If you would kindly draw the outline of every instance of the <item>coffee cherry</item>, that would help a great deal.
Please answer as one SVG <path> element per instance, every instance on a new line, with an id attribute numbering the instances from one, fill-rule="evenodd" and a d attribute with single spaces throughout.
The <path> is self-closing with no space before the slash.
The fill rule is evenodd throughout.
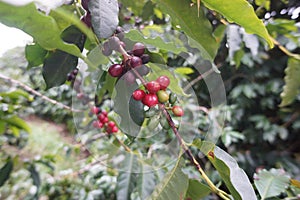
<path id="1" fill-rule="evenodd" d="M 102 113 L 101 114 L 105 116 L 106 118 L 108 115 L 108 113 L 104 110 L 100 112 Z"/>
<path id="2" fill-rule="evenodd" d="M 109 121 L 108 117 L 106 117 L 101 121 L 104 125 L 105 124 Z"/>
<path id="3" fill-rule="evenodd" d="M 104 126 L 103 123 L 99 122 L 101 121 L 96 120 L 95 122 L 94 120 L 92 124 L 94 128 L 102 128 Z"/>
<path id="4" fill-rule="evenodd" d="M 169 102 L 170 104 L 174 104 L 177 100 L 177 97 L 175 93 L 171 93 L 169 98 Z"/>
<path id="5" fill-rule="evenodd" d="M 142 103 L 147 106 L 150 107 L 152 107 L 158 104 L 158 99 L 156 94 L 146 94 L 144 98 L 142 99 Z"/>
<path id="6" fill-rule="evenodd" d="M 105 118 L 107 117 L 101 113 L 101 115 L 100 113 L 97 117 L 99 121 L 103 123 Z"/>
<path id="7" fill-rule="evenodd" d="M 150 60 L 150 56 L 147 54 L 143 54 L 143 55 L 139 57 L 142 59 L 142 63 L 145 64 L 149 62 Z"/>
<path id="8" fill-rule="evenodd" d="M 120 49 L 120 39 L 118 37 L 114 36 L 110 37 L 108 41 L 109 45 L 112 50 L 119 51 Z"/>
<path id="9" fill-rule="evenodd" d="M 105 42 L 103 45 L 102 51 L 103 55 L 108 56 L 110 56 L 112 53 L 112 48 L 111 50 L 110 46 L 108 42 Z"/>
<path id="10" fill-rule="evenodd" d="M 120 77 L 122 75 L 123 71 L 123 67 L 119 64 L 115 64 L 111 65 L 108 71 L 111 76 L 114 77 Z"/>
<path id="11" fill-rule="evenodd" d="M 138 101 L 142 100 L 145 96 L 147 94 L 143 91 L 145 90 L 138 89 L 134 91 L 132 95 L 134 97 L 132 98 Z"/>
<path id="12" fill-rule="evenodd" d="M 87 27 L 91 28 L 92 27 L 91 16 L 90 12 L 87 12 L 81 19 L 82 22 L 87 25 Z"/>
<path id="13" fill-rule="evenodd" d="M 162 90 L 160 90 L 157 92 L 157 96 L 160 103 L 164 103 L 168 101 L 169 99 L 169 95 L 166 91 Z"/>
<path id="14" fill-rule="evenodd" d="M 67 81 L 71 81 L 75 79 L 75 75 L 72 73 L 68 73 L 67 76 Z"/>
<path id="15" fill-rule="evenodd" d="M 137 57 L 138 56 L 133 56 L 132 58 L 131 56 L 130 62 L 130 66 L 133 68 L 137 67 L 142 65 L 142 61 L 141 58 Z"/>
<path id="16" fill-rule="evenodd" d="M 119 128 L 118 130 L 118 127 L 114 126 L 112 129 L 112 133 L 114 133 L 118 132 Z"/>
<path id="17" fill-rule="evenodd" d="M 146 86 L 146 87 L 149 92 L 150 93 L 154 94 L 158 92 L 159 91 L 161 86 L 160 85 L 158 82 L 154 81 L 151 81 L 147 83 Z"/>
<path id="18" fill-rule="evenodd" d="M 88 11 L 88 6 L 89 0 L 82 0 L 81 3 L 83 8 L 87 11 Z"/>
<path id="19" fill-rule="evenodd" d="M 124 32 L 123 28 L 120 26 L 118 26 L 115 31 L 116 35 L 117 34 Z"/>
<path id="20" fill-rule="evenodd" d="M 91 108 L 91 111 L 92 113 L 97 115 L 99 113 L 100 109 L 98 107 L 94 106 Z"/>
<path id="21" fill-rule="evenodd" d="M 115 127 L 115 123 L 113 121 L 109 121 L 107 125 L 107 126 L 112 128 Z"/>
<path id="22" fill-rule="evenodd" d="M 139 43 L 135 43 L 133 47 L 133 53 L 135 56 L 139 56 L 139 57 L 143 55 L 145 51 L 145 47 L 144 44 L 137 42 Z"/>
<path id="23" fill-rule="evenodd" d="M 161 76 L 159 77 L 155 80 L 159 83 L 160 87 L 161 90 L 165 90 L 169 85 L 170 83 L 170 79 L 166 76 Z"/>
<path id="24" fill-rule="evenodd" d="M 183 111 L 182 107 L 178 106 L 173 106 L 172 111 L 175 116 L 179 116 L 180 117 L 184 115 L 184 111 Z"/>

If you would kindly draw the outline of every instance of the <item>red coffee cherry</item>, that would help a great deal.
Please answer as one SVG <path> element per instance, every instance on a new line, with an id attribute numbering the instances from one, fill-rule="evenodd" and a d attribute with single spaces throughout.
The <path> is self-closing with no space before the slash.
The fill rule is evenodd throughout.
<path id="1" fill-rule="evenodd" d="M 149 107 L 152 107 L 158 104 L 158 98 L 156 94 L 146 94 L 142 101 L 143 104 Z"/>
<path id="2" fill-rule="evenodd" d="M 120 77 L 122 75 L 123 71 L 123 67 L 119 64 L 114 64 L 110 66 L 108 71 L 111 76 L 114 77 Z"/>
<path id="3" fill-rule="evenodd" d="M 100 111 L 100 109 L 98 107 L 94 106 L 91 108 L 91 111 L 92 113 L 97 115 Z"/>
<path id="4" fill-rule="evenodd" d="M 107 126 L 112 128 L 115 127 L 115 123 L 113 121 L 109 121 L 107 125 Z"/>
<path id="5" fill-rule="evenodd" d="M 99 122 L 101 121 L 96 120 L 95 122 L 94 120 L 92 124 L 94 128 L 99 128 L 99 129 L 103 127 L 104 126 L 103 123 Z"/>
<path id="6" fill-rule="evenodd" d="M 160 84 L 160 88 L 161 90 L 165 90 L 169 85 L 170 83 L 170 79 L 166 76 L 161 76 L 157 78 L 156 81 Z"/>
<path id="7" fill-rule="evenodd" d="M 132 98 L 138 101 L 142 100 L 145 96 L 146 95 L 145 91 L 141 90 L 142 89 L 138 89 L 134 91 L 132 95 L 134 97 Z"/>
<path id="8" fill-rule="evenodd" d="M 157 81 L 151 81 L 146 84 L 146 88 L 149 92 L 150 93 L 154 94 L 156 93 L 160 90 L 161 86 L 160 85 Z"/>

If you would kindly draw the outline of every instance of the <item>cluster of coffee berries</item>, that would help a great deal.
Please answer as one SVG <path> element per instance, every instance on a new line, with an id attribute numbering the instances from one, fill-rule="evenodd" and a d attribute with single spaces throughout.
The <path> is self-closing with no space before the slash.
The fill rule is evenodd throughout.
<path id="1" fill-rule="evenodd" d="M 130 70 L 134 68 L 140 76 L 142 76 L 147 75 L 150 71 L 150 69 L 146 66 L 144 64 L 148 63 L 150 59 L 149 55 L 145 53 L 145 48 L 144 44 L 138 42 L 134 44 L 132 50 L 127 52 L 128 56 L 123 60 L 121 64 L 114 64 L 109 67 L 108 72 L 112 77 L 117 77 L 119 78 L 124 75 L 125 80 L 130 83 L 134 82 L 136 78 L 134 73 L 130 71 Z M 124 48 L 125 45 L 122 45 L 122 41 L 117 41 L 116 37 L 111 37 L 108 42 L 108 45 L 110 41 L 110 46 L 111 50 L 113 46 L 115 51 L 118 48 Z M 113 42 L 117 45 L 113 45 L 111 41 L 115 41 Z M 104 47 L 105 49 L 105 45 L 104 43 Z"/>
<path id="2" fill-rule="evenodd" d="M 91 20 L 91 14 L 88 8 L 88 6 L 89 0 L 82 0 L 81 3 L 82 6 L 86 11 L 85 15 L 81 18 L 81 21 L 84 23 L 90 28 L 92 27 Z"/>
<path id="3" fill-rule="evenodd" d="M 109 120 L 108 115 L 108 113 L 106 111 L 102 110 L 98 107 L 95 106 L 91 108 L 91 113 L 97 116 L 97 120 L 93 121 L 92 126 L 98 129 L 100 129 L 104 128 L 105 131 L 109 134 L 118 132 L 119 130 L 115 123 L 115 122 Z"/>
<path id="4" fill-rule="evenodd" d="M 75 69 L 71 72 L 67 74 L 67 81 L 74 81 L 78 73 L 78 69 L 77 68 Z"/>
<path id="5" fill-rule="evenodd" d="M 176 102 L 177 98 L 175 98 L 173 94 L 171 96 L 166 90 L 170 84 L 170 80 L 168 76 L 160 76 L 154 81 L 147 82 L 145 86 L 145 90 L 139 89 L 135 90 L 132 94 L 133 99 L 137 101 L 140 101 L 145 105 L 151 108 L 155 106 L 159 103 L 163 103 L 161 104 L 168 103 L 173 104 Z M 183 116 L 184 113 L 182 107 L 176 105 L 172 107 L 172 111 L 175 116 Z"/>

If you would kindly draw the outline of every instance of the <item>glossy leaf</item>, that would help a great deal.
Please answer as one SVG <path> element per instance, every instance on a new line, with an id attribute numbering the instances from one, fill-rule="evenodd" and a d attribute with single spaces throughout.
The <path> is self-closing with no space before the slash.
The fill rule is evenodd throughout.
<path id="1" fill-rule="evenodd" d="M 284 174 L 283 170 L 277 169 L 272 169 L 268 171 L 264 169 L 254 175 L 254 183 L 261 197 L 261 199 L 265 199 L 267 198 L 276 196 L 285 191 L 289 184 L 289 178 L 288 176 Z"/>
<path id="2" fill-rule="evenodd" d="M 286 69 L 285 70 L 285 74 L 286 74 L 284 78 L 285 82 L 285 86 L 283 88 L 283 92 L 281 93 L 281 97 L 282 101 L 280 105 L 281 106 L 287 106 L 291 104 L 300 93 L 300 78 L 299 80 L 300 74 L 300 61 L 292 58 L 291 57 L 288 61 L 288 65 Z"/>
<path id="3" fill-rule="evenodd" d="M 137 185 L 138 191 L 140 198 L 141 199 L 145 199 L 152 194 L 153 191 L 156 185 L 155 181 L 156 177 L 154 172 L 149 170 L 147 165 L 142 165 L 140 166 L 144 169 L 140 169 L 142 170 L 140 171 L 144 173 L 139 173 L 137 179 Z"/>
<path id="4" fill-rule="evenodd" d="M 271 38 L 268 33 L 266 28 L 262 21 L 257 16 L 252 6 L 247 1 L 243 0 L 233 0 L 229 1 L 217 0 L 203 0 L 202 2 L 210 9 L 214 10 L 220 13 L 227 18 L 230 22 L 234 22 L 245 28 L 243 29 L 245 29 L 247 33 L 256 34 L 265 39 L 268 43 L 271 49 L 274 45 Z"/>
<path id="5" fill-rule="evenodd" d="M 135 163 L 135 158 L 134 154 L 126 154 L 126 157 L 124 161 L 124 167 L 123 171 L 120 172 L 117 178 L 117 200 L 125 200 L 130 199 L 130 195 L 132 192 L 134 188 L 136 180 L 136 174 L 134 173 Z"/>
<path id="6" fill-rule="evenodd" d="M 199 200 L 207 196 L 211 192 L 210 188 L 206 185 L 198 181 L 199 180 L 190 179 L 188 189 L 186 195 L 186 199 Z"/>
<path id="7" fill-rule="evenodd" d="M 4 185 L 4 183 L 8 180 L 11 173 L 13 169 L 13 162 L 12 160 L 8 160 L 5 164 L 0 170 L 0 187 Z"/>
<path id="8" fill-rule="evenodd" d="M 186 48 L 182 47 L 184 46 L 179 46 L 179 47 L 174 44 L 174 42 L 167 42 L 169 43 L 164 42 L 162 38 L 161 37 L 149 38 L 150 37 L 146 38 L 142 35 L 142 33 L 138 31 L 133 29 L 134 30 L 131 30 L 124 36 L 132 41 L 139 42 L 146 44 L 151 45 L 159 49 L 168 51 L 178 54 L 181 52 L 186 52 Z"/>
<path id="9" fill-rule="evenodd" d="M 43 48 L 38 44 L 30 44 L 25 47 L 25 55 L 28 62 L 28 68 L 34 67 L 42 65 L 47 54 L 47 50 L 46 50 Z"/>
<path id="10" fill-rule="evenodd" d="M 193 146 L 195 146 L 199 148 L 205 154 L 216 169 L 229 190 L 231 194 L 235 200 L 241 200 L 245 199 L 250 200 L 257 200 L 256 195 L 252 186 L 246 174 L 238 165 L 236 160 L 223 150 L 217 146 L 210 142 L 199 142 Z"/>
<path id="11" fill-rule="evenodd" d="M 81 53 L 79 49 L 74 45 L 65 43 L 60 37 L 61 32 L 54 19 L 50 16 L 44 14 L 37 9 L 34 3 L 32 3 L 22 6 L 14 6 L 0 1 L 0 22 L 8 26 L 17 28 L 22 30 L 33 37 L 35 41 L 41 45 L 44 49 L 48 50 L 52 50 L 59 49 L 75 56 L 81 57 Z"/>
<path id="12" fill-rule="evenodd" d="M 185 196 L 188 186 L 188 177 L 182 171 L 182 167 L 184 164 L 184 160 L 178 158 L 177 162 L 173 169 L 167 174 L 165 176 L 163 180 L 157 186 L 152 194 L 147 200 L 154 200 L 179 199 L 183 199 Z"/>
<path id="13" fill-rule="evenodd" d="M 218 46 L 216 41 L 212 34 L 212 28 L 210 23 L 206 17 L 205 17 L 204 13 L 200 8 L 199 17 L 198 15 L 198 11 L 196 6 L 190 6 L 190 3 L 188 1 L 174 0 L 164 0 L 160 1 L 156 1 L 160 9 L 165 13 L 169 14 L 172 20 L 172 23 L 174 27 L 185 32 L 185 33 L 195 41 L 189 40 L 191 46 L 198 47 L 201 51 L 202 55 L 206 58 L 210 60 L 214 58 L 217 52 Z"/>
<path id="14" fill-rule="evenodd" d="M 91 17 L 92 24 L 94 31 L 98 38 L 107 38 L 111 36 L 115 30 L 119 22 L 118 18 L 119 8 L 118 1 L 116 0 L 92 0 L 94 1 L 89 1 L 89 10 L 91 13 L 92 19 Z"/>
<path id="15" fill-rule="evenodd" d="M 36 169 L 36 168 L 32 163 L 29 167 L 28 171 L 30 172 L 30 175 L 33 181 L 33 184 L 39 188 L 41 184 L 41 181 L 39 173 Z"/>
<path id="16" fill-rule="evenodd" d="M 78 58 L 77 57 L 67 53 L 63 51 L 57 50 L 58 51 L 50 52 L 49 54 L 44 61 L 43 70 L 43 76 L 45 80 L 48 89 L 49 88 L 60 85 L 65 82 L 67 78 L 67 74 L 77 67 L 78 62 Z M 69 27 L 62 33 L 62 36 L 63 40 L 69 43 L 72 43 L 77 45 L 80 50 L 82 50 L 84 45 L 85 40 L 85 36 L 83 34 L 78 28 L 73 25 Z"/>

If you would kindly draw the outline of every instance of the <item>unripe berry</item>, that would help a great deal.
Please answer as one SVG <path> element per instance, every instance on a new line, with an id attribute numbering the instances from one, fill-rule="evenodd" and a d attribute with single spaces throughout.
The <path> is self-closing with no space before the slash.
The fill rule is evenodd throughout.
<path id="1" fill-rule="evenodd" d="M 182 107 L 178 106 L 173 106 L 172 111 L 175 116 L 179 116 L 180 117 L 184 115 L 184 111 L 183 111 Z"/>
<path id="2" fill-rule="evenodd" d="M 139 43 L 135 43 L 133 47 L 133 51 L 132 49 L 134 55 L 136 56 L 140 56 L 139 57 L 143 55 L 145 51 L 145 47 L 144 44 L 137 42 Z"/>
<path id="3" fill-rule="evenodd" d="M 114 77 L 120 77 L 122 75 L 123 71 L 123 67 L 119 64 L 115 64 L 111 65 L 108 71 L 111 76 Z"/>
<path id="4" fill-rule="evenodd" d="M 159 77 L 155 80 L 159 83 L 160 87 L 161 90 L 165 90 L 169 85 L 170 83 L 170 79 L 166 76 L 161 76 Z"/>
<path id="5" fill-rule="evenodd" d="M 133 68 L 137 67 L 142 65 L 142 61 L 141 58 L 137 57 L 138 56 L 133 56 L 132 58 L 131 56 L 130 62 L 130 66 Z"/>
<path id="6" fill-rule="evenodd" d="M 157 92 L 157 96 L 160 103 L 164 103 L 168 101 L 169 99 L 169 95 L 166 91 L 162 90 L 160 90 Z"/>
<path id="7" fill-rule="evenodd" d="M 146 86 L 146 87 L 149 92 L 149 93 L 153 93 L 153 94 L 157 93 L 160 89 L 160 87 L 161 87 L 159 83 L 155 81 L 151 81 L 147 83 Z"/>
<path id="8" fill-rule="evenodd" d="M 134 91 L 132 95 L 134 97 L 132 98 L 138 101 L 142 100 L 145 96 L 146 94 L 144 90 L 138 89 Z"/>
<path id="9" fill-rule="evenodd" d="M 143 104 L 149 107 L 152 107 L 158 104 L 158 98 L 156 94 L 146 94 L 142 101 Z"/>

